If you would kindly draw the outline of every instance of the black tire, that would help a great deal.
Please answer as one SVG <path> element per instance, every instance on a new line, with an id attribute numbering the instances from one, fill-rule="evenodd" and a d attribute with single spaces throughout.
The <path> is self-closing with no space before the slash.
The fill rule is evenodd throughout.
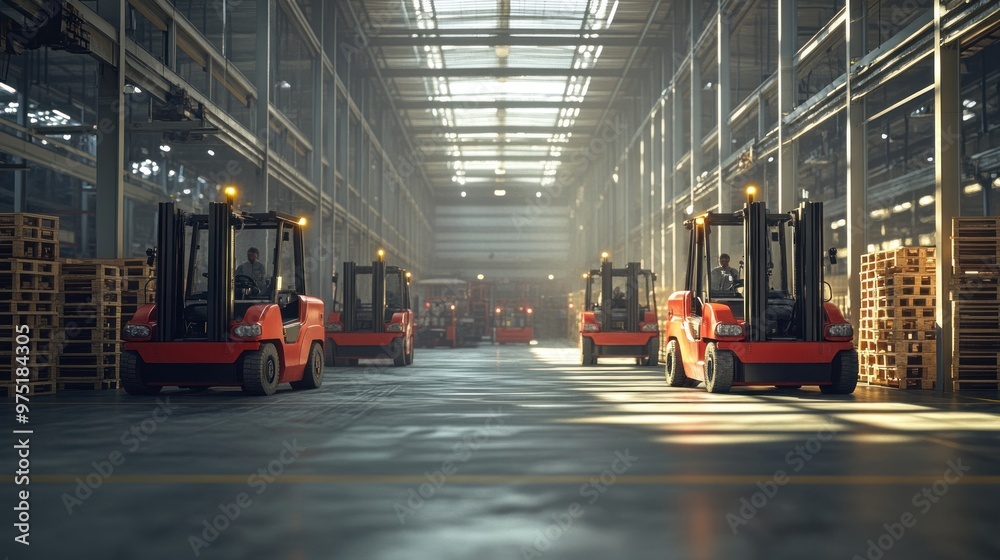
<path id="1" fill-rule="evenodd" d="M 162 390 L 162 386 L 157 386 L 147 385 L 142 378 L 142 369 L 145 364 L 137 352 L 133 351 L 126 351 L 122 353 L 120 368 L 120 378 L 122 386 L 126 392 L 131 395 L 153 395 L 157 394 Z"/>
<path id="2" fill-rule="evenodd" d="M 333 341 L 328 339 L 325 345 L 325 363 L 331 367 L 336 365 L 336 346 Z"/>
<path id="3" fill-rule="evenodd" d="M 583 337 L 581 342 L 582 352 L 582 358 L 581 356 L 582 365 L 588 366 L 596 365 L 597 361 L 596 357 L 594 354 L 594 344 L 592 338 Z"/>
<path id="4" fill-rule="evenodd" d="M 405 346 L 405 341 L 403 337 L 394 338 L 390 346 L 390 352 L 394 367 L 401 367 L 406 365 Z"/>
<path id="5" fill-rule="evenodd" d="M 279 383 L 281 367 L 277 350 L 272 343 L 264 343 L 259 350 L 246 353 L 243 358 L 242 369 L 243 381 L 242 390 L 246 393 L 252 395 L 273 395 L 276 391 Z"/>
<path id="6" fill-rule="evenodd" d="M 731 389 L 734 377 L 735 367 L 734 357 L 732 353 L 728 351 L 718 349 L 714 343 L 709 343 L 706 349 L 705 356 L 705 361 L 706 387 L 709 393 L 728 393 Z"/>
<path id="7" fill-rule="evenodd" d="M 293 389 L 300 390 L 306 390 L 319 388 L 322 384 L 324 365 L 324 353 L 319 342 L 314 342 L 311 347 L 309 357 L 305 367 L 302 380 L 289 383 Z"/>
<path id="8" fill-rule="evenodd" d="M 655 367 L 659 364 L 659 338 L 653 338 L 647 344 L 648 353 L 643 365 Z"/>
<path id="9" fill-rule="evenodd" d="M 685 373 L 679 345 L 678 341 L 671 339 L 667 345 L 667 353 L 665 363 L 665 375 L 668 386 L 677 387 L 689 386 L 690 379 L 686 377 Z"/>
<path id="10" fill-rule="evenodd" d="M 856 350 L 852 350 L 839 352 L 832 363 L 832 385 L 820 385 L 821 392 L 825 394 L 852 394 L 857 386 L 859 375 L 858 355 Z"/>

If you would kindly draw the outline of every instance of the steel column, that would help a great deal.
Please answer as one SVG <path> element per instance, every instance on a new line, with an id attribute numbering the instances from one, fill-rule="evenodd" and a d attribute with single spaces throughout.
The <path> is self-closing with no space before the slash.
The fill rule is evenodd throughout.
<path id="1" fill-rule="evenodd" d="M 860 271 L 862 256 L 866 251 L 867 215 L 866 185 L 867 181 L 867 145 L 866 102 L 864 98 L 853 100 L 854 75 L 851 66 L 865 54 L 866 19 L 864 13 L 866 0 L 848 0 L 846 20 L 847 76 L 846 112 L 848 124 L 846 132 L 846 164 L 847 168 L 846 211 L 848 305 L 845 311 L 856 333 L 860 331 L 861 281 Z"/>
<path id="2" fill-rule="evenodd" d="M 101 131 L 97 147 L 96 226 L 97 258 L 121 258 L 123 250 L 123 236 L 122 232 L 124 197 L 124 140 L 125 122 L 123 90 L 125 85 L 124 72 L 124 49 L 118 48 L 116 58 L 116 67 L 103 62 L 99 64 L 97 116 Z M 98 14 L 115 28 L 117 45 L 124 45 L 125 0 L 104 0 L 98 3 Z"/>
<path id="3" fill-rule="evenodd" d="M 937 244 L 936 305 L 937 341 L 938 351 L 936 388 L 938 392 L 952 392 L 951 373 L 953 342 L 953 329 L 951 308 L 948 299 L 952 277 L 951 225 L 954 218 L 960 214 L 959 196 L 961 183 L 961 126 L 962 111 L 960 92 L 960 46 L 957 41 L 942 44 L 942 16 L 945 11 L 943 0 L 934 0 L 935 25 L 934 58 L 935 76 L 935 208 L 936 240 Z"/>
<path id="4" fill-rule="evenodd" d="M 777 206 L 779 212 L 789 212 L 794 208 L 796 197 L 796 166 L 794 146 L 783 120 L 795 108 L 797 91 L 795 80 L 794 58 L 797 46 L 796 0 L 778 0 L 778 40 L 779 48 L 778 71 L 778 138 L 779 142 L 778 157 L 778 197 Z"/>

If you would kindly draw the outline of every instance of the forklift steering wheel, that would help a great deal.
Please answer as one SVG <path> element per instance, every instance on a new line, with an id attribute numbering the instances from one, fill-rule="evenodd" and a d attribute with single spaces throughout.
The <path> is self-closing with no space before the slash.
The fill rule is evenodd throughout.
<path id="1" fill-rule="evenodd" d="M 234 278 L 234 286 L 237 291 L 242 290 L 247 291 L 246 296 L 255 296 L 259 295 L 260 291 L 255 280 L 250 276 L 242 274 L 236 274 Z"/>

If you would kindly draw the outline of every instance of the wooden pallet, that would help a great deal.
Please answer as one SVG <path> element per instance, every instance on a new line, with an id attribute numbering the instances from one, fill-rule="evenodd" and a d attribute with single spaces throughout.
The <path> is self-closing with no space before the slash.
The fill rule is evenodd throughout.
<path id="1" fill-rule="evenodd" d="M 953 386 L 955 391 L 961 391 L 961 392 L 982 390 L 993 391 L 1000 389 L 1000 380 L 953 380 Z"/>
<path id="2" fill-rule="evenodd" d="M 78 325 L 86 325 L 93 326 L 101 322 L 113 326 L 115 321 L 120 317 L 121 311 L 121 305 L 117 302 L 106 303 L 102 302 L 75 302 L 61 304 L 61 315 L 64 325 L 72 322 Z"/>
<path id="3" fill-rule="evenodd" d="M 83 294 L 96 294 L 108 292 L 116 292 L 121 290 L 121 280 L 117 277 L 109 277 L 97 278 L 86 276 L 72 276 L 62 275 L 61 291 L 64 293 Z"/>
<path id="4" fill-rule="evenodd" d="M 41 302 L 29 301 L 0 301 L 0 314 L 55 314 L 59 312 L 57 301 L 45 301 Z"/>
<path id="5" fill-rule="evenodd" d="M 966 332 L 991 331 L 1000 334 L 1000 302 L 953 301 L 952 315 L 953 327 L 957 333 Z"/>
<path id="6" fill-rule="evenodd" d="M 0 226 L 22 226 L 39 227 L 49 229 L 59 229 L 59 218 L 54 216 L 20 212 L 16 213 L 0 213 Z"/>
<path id="7" fill-rule="evenodd" d="M 61 339 L 64 343 L 77 342 L 105 343 L 110 342 L 118 342 L 120 339 L 120 330 L 117 326 L 109 328 L 107 327 L 75 327 L 68 323 L 61 332 L 62 337 Z"/>
<path id="8" fill-rule="evenodd" d="M 57 303 L 59 298 L 59 292 L 51 290 L 40 291 L 22 290 L 11 291 L 13 290 L 0 290 L 0 301 L 16 302 L 20 303 L 27 302 L 42 302 Z"/>
<path id="9" fill-rule="evenodd" d="M 76 353 L 70 353 L 62 352 L 59 357 L 59 363 L 61 368 L 69 366 L 117 366 L 119 362 L 119 353 L 94 353 L 90 354 Z"/>
<path id="10" fill-rule="evenodd" d="M 28 394 L 30 396 L 53 394 L 56 392 L 56 386 L 54 382 L 50 381 L 45 381 L 43 382 L 33 382 L 25 383 L 31 388 Z M 17 384 L 15 383 L 4 384 L 0 383 L 0 395 L 5 391 L 8 398 L 14 398 L 15 396 Z"/>
<path id="11" fill-rule="evenodd" d="M 33 381 L 48 381 L 53 379 L 57 366 L 53 363 L 48 363 L 41 365 L 35 363 L 36 356 L 32 356 L 32 360 L 27 367 L 29 368 L 28 380 Z M 0 369 L 0 384 L 14 382 L 18 377 L 15 367 L 20 367 L 11 357 L 0 355 L 0 359 L 6 364 L 11 364 L 11 367 Z"/>
<path id="12" fill-rule="evenodd" d="M 117 380 L 95 380 L 91 381 L 81 380 L 57 382 L 58 391 L 68 391 L 89 390 L 93 391 L 110 390 L 117 390 L 119 384 Z"/>
<path id="13" fill-rule="evenodd" d="M 39 313 L 35 312 L 20 312 L 10 313 L 0 312 L 0 326 L 25 325 L 32 327 L 53 327 L 57 325 L 58 321 L 58 314 L 54 312 Z"/>
<path id="14" fill-rule="evenodd" d="M 879 379 L 935 379 L 936 375 L 937 367 L 936 363 L 921 365 L 908 365 L 904 364 L 888 366 L 886 365 L 879 365 L 871 366 L 869 372 Z"/>
<path id="15" fill-rule="evenodd" d="M 1000 302 L 1000 274 L 963 274 L 954 276 L 950 288 L 950 300 L 955 301 L 969 301 Z"/>
<path id="16" fill-rule="evenodd" d="M 9 344 L 17 340 L 18 336 L 24 334 L 19 332 L 16 325 L 0 325 L 0 344 Z M 54 337 L 56 332 L 54 327 L 32 327 L 30 332 L 27 336 L 32 340 L 50 340 Z"/>
<path id="17" fill-rule="evenodd" d="M 903 340 L 880 340 L 868 341 L 875 345 L 874 350 L 880 353 L 898 356 L 925 355 L 927 354 L 936 355 L 937 349 L 937 341 L 933 339 L 928 340 L 915 341 Z M 904 363 L 913 363 L 911 360 Z"/>
<path id="18" fill-rule="evenodd" d="M 936 387 L 936 380 L 924 379 L 871 379 L 868 384 L 907 390 L 917 389 L 932 390 Z"/>
<path id="19" fill-rule="evenodd" d="M 96 292 L 84 292 L 80 293 L 70 292 L 62 294 L 62 299 L 65 304 L 70 305 L 90 304 L 99 305 L 116 305 L 120 303 L 121 296 L 121 292 L 116 290 Z"/>
<path id="20" fill-rule="evenodd" d="M 903 352 L 893 353 L 888 353 L 876 351 L 876 366 L 892 367 L 903 366 L 907 367 L 914 366 L 935 366 L 937 361 L 936 358 L 936 352 L 920 353 L 907 353 Z"/>
<path id="21" fill-rule="evenodd" d="M 69 365 L 60 365 L 56 380 L 61 382 L 64 381 L 90 381 L 113 380 L 118 379 L 118 374 L 119 370 L 117 365 L 101 365 L 91 366 Z"/>
<path id="22" fill-rule="evenodd" d="M 47 241 L 31 239 L 0 239 L 0 258 L 29 259 L 36 259 L 54 261 L 58 259 L 59 253 L 59 243 L 56 241 Z"/>
<path id="23" fill-rule="evenodd" d="M 117 261 L 113 260 L 95 259 L 64 259 L 62 266 L 64 275 L 71 276 L 98 278 L 117 278 L 121 276 L 121 271 L 120 266 Z"/>
<path id="24" fill-rule="evenodd" d="M 58 242 L 58 230 L 54 229 L 28 226 L 0 225 L 0 239 L 41 241 Z"/>

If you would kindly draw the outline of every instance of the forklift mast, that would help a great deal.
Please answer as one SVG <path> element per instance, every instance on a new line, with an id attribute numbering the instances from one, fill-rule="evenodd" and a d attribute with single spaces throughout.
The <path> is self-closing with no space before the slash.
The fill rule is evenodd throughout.
<path id="1" fill-rule="evenodd" d="M 232 224 L 232 207 L 227 203 L 210 202 L 209 207 L 208 220 L 209 268 L 208 266 L 207 341 L 220 342 L 229 340 L 228 333 L 233 316 L 234 304 L 233 274 L 234 240 Z"/>
<path id="2" fill-rule="evenodd" d="M 359 328 L 357 279 L 359 275 L 371 274 L 371 291 L 372 327 L 371 332 L 378 333 L 385 332 L 385 322 L 389 320 L 384 316 L 387 302 L 386 293 L 387 276 L 399 277 L 401 291 L 399 298 L 403 309 L 409 309 L 409 297 L 404 270 L 395 266 L 388 266 L 381 258 L 372 262 L 370 266 L 360 266 L 348 260 L 343 263 L 343 274 L 341 278 L 334 277 L 343 285 L 338 285 L 337 289 L 342 295 L 342 320 L 345 332 L 356 332 Z"/>
<path id="3" fill-rule="evenodd" d="M 612 264 L 608 259 L 603 259 L 600 271 L 601 276 L 602 312 L 600 321 L 600 327 L 603 332 L 608 332 L 612 330 L 612 315 L 611 311 L 613 292 L 613 268 Z"/>
<path id="4" fill-rule="evenodd" d="M 823 341 L 823 266 L 822 239 L 823 215 L 822 202 L 804 202 L 793 214 L 793 223 L 795 227 L 794 246 L 795 275 L 796 315 L 800 320 L 799 331 L 805 341 Z"/>
<path id="5" fill-rule="evenodd" d="M 640 307 L 640 288 L 645 290 L 645 277 L 640 287 L 640 277 L 644 276 L 638 262 L 627 262 L 624 272 L 626 283 L 624 317 L 619 316 L 612 318 L 612 308 L 615 270 L 611 261 L 606 259 L 602 261 L 601 268 L 590 270 L 587 283 L 585 296 L 588 308 L 595 300 L 590 279 L 599 275 L 600 279 L 600 292 L 603 309 L 600 318 L 600 327 L 602 332 L 639 332 L 642 318 Z M 622 269 L 618 269 L 618 277 L 622 277 Z M 617 323 L 623 328 L 615 328 Z"/>
<path id="6" fill-rule="evenodd" d="M 155 293 L 155 301 L 158 312 L 158 327 L 155 331 L 155 340 L 159 342 L 172 341 L 183 336 L 183 315 L 185 282 L 183 281 L 185 246 L 184 214 L 172 202 L 159 204 L 159 221 L 156 266 L 157 289 Z"/>
<path id="7" fill-rule="evenodd" d="M 744 248 L 747 260 L 744 284 L 744 295 L 745 318 L 748 329 L 747 342 L 765 341 L 767 337 L 767 304 L 769 288 L 769 255 L 770 233 L 767 223 L 766 207 L 764 202 L 750 202 L 743 209 L 744 233 Z"/>

